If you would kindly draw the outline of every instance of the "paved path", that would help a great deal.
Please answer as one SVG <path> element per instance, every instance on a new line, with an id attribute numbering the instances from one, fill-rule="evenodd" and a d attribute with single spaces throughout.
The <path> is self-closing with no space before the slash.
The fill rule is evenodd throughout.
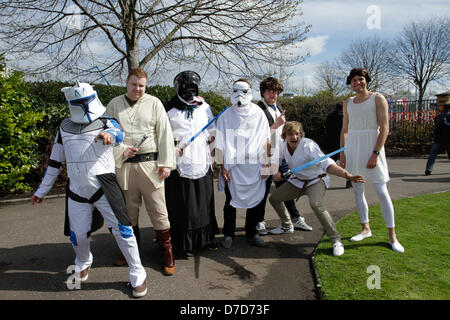
<path id="1" fill-rule="evenodd" d="M 268 245 L 265 249 L 248 246 L 244 234 L 244 211 L 238 210 L 238 233 L 231 249 L 222 248 L 214 252 L 206 250 L 185 260 L 177 260 L 177 273 L 171 277 L 165 277 L 161 272 L 159 248 L 153 241 L 154 232 L 147 214 L 141 214 L 143 243 L 142 260 L 148 274 L 149 295 L 144 299 L 155 300 L 234 300 L 238 299 L 263 300 L 312 300 L 317 299 L 309 258 L 323 234 L 323 230 L 308 204 L 306 198 L 301 198 L 296 204 L 314 230 L 310 232 L 300 231 L 287 235 L 263 237 Z M 69 290 L 65 282 L 69 276 L 66 268 L 73 263 L 74 255 L 68 238 L 63 236 L 64 198 L 51 198 L 34 207 L 28 202 L 0 204 L 0 299 L 60 299 L 131 299 L 130 291 L 127 286 L 128 274 L 126 267 L 113 267 L 112 262 L 119 252 L 114 240 L 105 227 L 92 236 L 93 267 L 89 273 L 89 280 L 81 285 L 81 290 Z M 388 158 L 391 180 L 388 185 L 392 198 L 396 199 L 423 194 L 450 190 L 450 162 L 442 156 L 436 161 L 434 175 L 424 177 L 425 158 Z M 331 176 L 331 189 L 327 191 L 326 198 L 327 207 L 336 220 L 355 210 L 352 189 L 344 189 L 345 183 L 343 179 Z M 266 219 L 269 229 L 278 226 L 279 220 L 268 202 L 266 209 Z M 224 202 L 224 194 L 215 192 L 217 222 L 222 226 L 222 209 Z M 376 203 L 377 199 L 372 186 L 368 184 L 366 188 L 369 205 Z M 355 214 L 355 232 L 359 232 L 359 217 Z M 354 234 L 341 234 L 345 241 Z M 400 240 L 402 227 L 400 223 L 397 227 Z M 403 243 L 407 251 L 409 244 Z"/>

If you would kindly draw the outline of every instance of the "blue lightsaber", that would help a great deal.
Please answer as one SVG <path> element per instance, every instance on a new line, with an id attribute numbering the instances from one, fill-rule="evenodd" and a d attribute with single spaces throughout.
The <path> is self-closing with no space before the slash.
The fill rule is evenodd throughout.
<path id="1" fill-rule="evenodd" d="M 281 176 L 285 179 L 288 179 L 291 175 L 309 167 L 318 163 L 346 149 L 346 147 L 344 147 L 330 153 L 309 162 L 293 169 L 292 170 L 290 169 Z"/>
<path id="2" fill-rule="evenodd" d="M 191 137 L 188 141 L 178 147 L 181 149 L 183 149 L 185 148 L 190 144 L 205 130 L 218 118 L 221 114 L 229 108 L 230 107 L 228 107 L 223 110 L 216 116 L 204 126 L 201 130 Z"/>

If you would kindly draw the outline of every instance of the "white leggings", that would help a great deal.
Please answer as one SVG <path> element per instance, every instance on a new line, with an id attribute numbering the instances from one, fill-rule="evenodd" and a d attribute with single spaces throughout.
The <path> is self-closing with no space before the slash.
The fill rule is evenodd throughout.
<path id="1" fill-rule="evenodd" d="M 386 224 L 386 228 L 395 228 L 394 213 L 394 208 L 387 188 L 386 183 L 372 183 L 375 190 L 380 201 L 381 211 Z M 356 206 L 361 219 L 361 223 L 369 223 L 369 211 L 367 202 L 364 194 L 365 190 L 365 183 L 352 183 L 354 191 Z"/>

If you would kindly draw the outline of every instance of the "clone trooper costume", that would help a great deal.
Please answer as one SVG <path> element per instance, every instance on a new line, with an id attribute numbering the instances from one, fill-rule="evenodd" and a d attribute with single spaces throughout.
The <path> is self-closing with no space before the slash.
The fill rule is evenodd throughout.
<path id="1" fill-rule="evenodd" d="M 86 276 L 83 280 L 87 280 L 87 269 L 92 265 L 93 257 L 90 251 L 90 234 L 101 227 L 104 220 L 115 238 L 120 249 L 128 261 L 130 282 L 134 289 L 143 285 L 147 274 L 141 263 L 136 241 L 127 212 L 123 195 L 115 176 L 115 165 L 112 146 L 119 145 L 125 136 L 116 120 L 112 118 L 101 117 L 105 110 L 96 93 L 89 84 L 77 82 L 75 86 L 62 88 L 70 109 L 71 117 L 63 121 L 55 139 L 50 158 L 43 180 L 34 196 L 42 199 L 51 189 L 64 162 L 66 163 L 68 179 L 66 205 L 65 235 L 70 237 L 76 255 L 75 264 L 76 271 L 81 273 L 85 272 Z M 98 135 L 105 131 L 113 136 L 113 144 L 104 144 Z"/>

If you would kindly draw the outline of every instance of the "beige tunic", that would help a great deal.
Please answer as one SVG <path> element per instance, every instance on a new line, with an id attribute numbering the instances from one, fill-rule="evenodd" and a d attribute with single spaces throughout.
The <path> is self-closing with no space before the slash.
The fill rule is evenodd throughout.
<path id="1" fill-rule="evenodd" d="M 119 96 L 111 100 L 107 106 L 105 114 L 115 118 L 119 121 L 121 127 L 125 134 L 125 137 L 122 144 L 114 149 L 114 156 L 116 164 L 116 173 L 119 183 L 123 190 L 128 190 L 128 180 L 131 163 L 123 162 L 128 159 L 123 156 L 124 149 L 134 145 L 144 134 L 151 134 L 140 147 L 138 154 L 153 152 L 158 152 L 158 157 L 157 161 L 148 161 L 138 163 L 156 188 L 164 187 L 164 180 L 160 180 L 156 171 L 157 167 L 167 167 L 173 170 L 176 166 L 176 162 L 173 135 L 169 121 L 163 105 L 159 99 L 145 93 L 142 98 L 138 100 L 134 106 L 130 107 L 124 95 Z"/>

